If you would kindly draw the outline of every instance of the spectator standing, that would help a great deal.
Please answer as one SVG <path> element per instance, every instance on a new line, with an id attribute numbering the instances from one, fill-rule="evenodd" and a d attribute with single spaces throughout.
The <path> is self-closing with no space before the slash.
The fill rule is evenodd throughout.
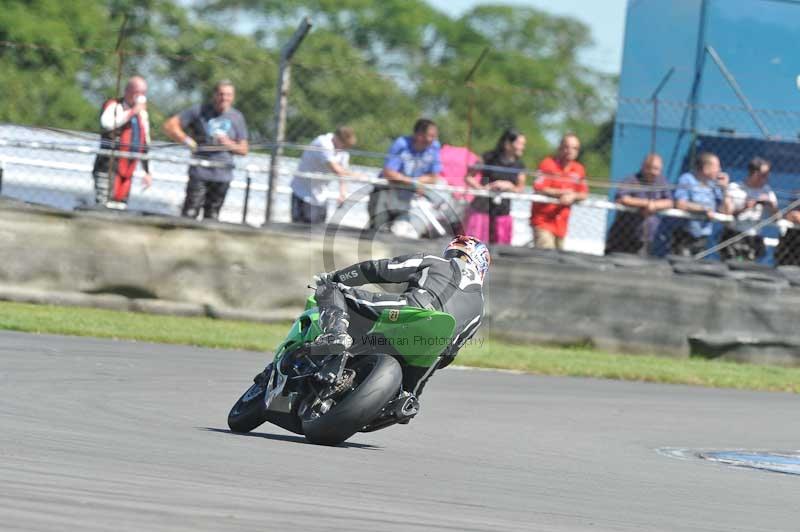
<path id="1" fill-rule="evenodd" d="M 444 209 L 440 208 L 448 222 L 451 233 L 457 235 L 466 234 L 464 227 L 469 207 L 473 197 L 469 192 L 466 177 L 469 173 L 471 168 L 480 161 L 480 157 L 465 147 L 460 147 L 447 144 L 442 144 L 440 151 L 440 157 L 442 165 L 442 169 L 439 176 L 450 186 L 461 190 L 453 193 Z"/>
<path id="2" fill-rule="evenodd" d="M 185 200 L 182 211 L 183 216 L 197 218 L 202 208 L 203 219 L 217 220 L 233 177 L 233 155 L 246 155 L 249 149 L 247 125 L 243 116 L 233 105 L 235 98 L 235 87 L 231 81 L 223 80 L 215 84 L 212 102 L 193 106 L 169 118 L 164 125 L 164 131 L 172 140 L 185 144 L 192 151 L 195 158 L 207 160 L 217 164 L 212 167 L 190 165 Z"/>
<path id="3" fill-rule="evenodd" d="M 298 173 L 334 174 L 340 177 L 352 175 L 349 170 L 349 151 L 356 143 L 356 135 L 352 128 L 340 125 L 333 133 L 326 133 L 315 138 L 303 153 L 297 168 Z M 327 215 L 327 202 L 326 193 L 328 186 L 328 180 L 315 179 L 300 175 L 295 175 L 291 183 L 292 193 L 291 218 L 293 223 L 319 224 L 325 222 Z M 342 204 L 346 197 L 346 183 L 339 178 L 339 190 L 338 205 Z"/>
<path id="4" fill-rule="evenodd" d="M 150 140 L 150 130 L 146 102 L 147 84 L 143 77 L 133 76 L 128 80 L 123 97 L 110 99 L 103 104 L 100 116 L 101 136 L 100 148 L 104 150 L 115 150 L 124 154 L 134 153 L 146 154 Z M 127 203 L 138 159 L 117 155 L 98 154 L 94 162 L 93 175 L 95 190 L 95 200 L 97 205 L 108 205 L 109 200 L 123 204 Z M 149 187 L 152 181 L 148 160 L 142 158 L 142 166 L 145 172 L 143 179 L 145 188 Z"/>
<path id="5" fill-rule="evenodd" d="M 467 184 L 476 189 L 497 192 L 523 192 L 525 185 L 525 167 L 521 159 L 526 145 L 526 137 L 514 129 L 506 129 L 498 140 L 494 149 L 484 154 L 482 160 L 483 167 L 479 178 L 472 170 L 466 179 Z M 492 197 L 476 197 L 471 202 L 466 221 L 466 234 L 472 235 L 485 242 L 510 245 L 513 231 L 513 221 L 510 213 L 511 199 L 503 199 L 496 203 Z"/>
<path id="6" fill-rule="evenodd" d="M 662 174 L 663 161 L 660 155 L 653 153 L 646 156 L 638 173 L 624 179 L 620 184 L 615 195 L 615 203 L 637 209 L 637 212 L 618 211 L 607 237 L 606 246 L 606 253 L 619 252 L 635 254 L 643 250 L 649 252 L 660 223 L 660 218 L 656 213 L 673 207 L 673 200 L 666 180 Z"/>
<path id="7" fill-rule="evenodd" d="M 742 233 L 747 234 L 742 239 L 720 250 L 721 257 L 726 260 L 754 261 L 764 256 L 766 250 L 763 238 L 753 227 L 766 217 L 775 213 L 779 209 L 776 195 L 769 185 L 768 180 L 771 168 L 770 162 L 757 156 L 748 163 L 748 175 L 743 183 L 734 182 L 729 185 L 726 192 L 724 208 L 726 213 L 734 216 L 735 220 L 724 229 L 721 236 L 721 240 L 727 240 Z"/>
<path id="8" fill-rule="evenodd" d="M 411 201 L 419 184 L 435 184 L 442 169 L 438 136 L 438 127 L 433 121 L 423 118 L 415 122 L 412 135 L 399 137 L 392 144 L 388 151 L 380 177 L 384 178 L 389 182 L 385 185 L 376 185 L 371 193 L 368 206 L 371 228 L 376 230 L 386 226 L 409 211 Z"/>
<path id="9" fill-rule="evenodd" d="M 715 213 L 720 211 L 723 206 L 724 195 L 729 183 L 729 176 L 721 170 L 719 158 L 715 154 L 704 152 L 697 155 L 694 171 L 685 173 L 679 177 L 676 189 L 674 193 L 675 207 L 688 212 L 706 215 L 706 220 L 691 219 L 685 222 L 675 230 L 672 236 L 672 253 L 681 256 L 692 256 L 705 250 L 708 246 L 708 242 L 713 230 L 713 220 Z"/>
<path id="10" fill-rule="evenodd" d="M 564 241 L 567 232 L 571 205 L 588 197 L 588 187 L 585 179 L 586 175 L 583 165 L 577 161 L 580 151 L 580 140 L 575 134 L 569 133 L 562 138 L 556 156 L 544 158 L 539 167 L 539 175 L 533 185 L 533 192 L 558 199 L 558 203 L 532 203 L 531 223 L 534 233 L 534 243 L 537 248 L 550 249 L 563 249 Z"/>

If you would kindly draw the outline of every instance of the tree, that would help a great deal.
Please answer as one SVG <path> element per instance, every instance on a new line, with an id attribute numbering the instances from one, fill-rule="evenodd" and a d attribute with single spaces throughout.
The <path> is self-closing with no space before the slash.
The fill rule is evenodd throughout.
<path id="1" fill-rule="evenodd" d="M 119 96 L 128 76 L 138 73 L 145 74 L 152 87 L 160 83 L 150 75 L 151 67 L 159 61 L 154 55 L 155 42 L 164 37 L 157 22 L 163 11 L 174 7 L 169 0 L 108 0 L 104 2 L 61 2 L 57 0 L 10 0 L 0 12 L 0 39 L 8 44 L 0 46 L 0 85 L 4 90 L 0 105 L 0 119 L 17 123 L 95 131 L 98 126 L 99 104 L 107 98 Z M 152 115 L 159 116 L 158 99 L 154 99 L 149 106 Z M 120 34 L 124 25 L 124 37 L 120 43 Z M 116 46 L 119 41 L 121 53 L 116 53 Z"/>
<path id="2" fill-rule="evenodd" d="M 428 115 L 439 121 L 445 141 L 465 144 L 470 127 L 468 118 L 472 116 L 472 146 L 480 151 L 490 148 L 504 128 L 514 125 L 529 137 L 528 165 L 554 149 L 554 143 L 566 130 L 574 130 L 586 139 L 600 131 L 597 127 L 611 116 L 607 97 L 614 80 L 578 63 L 578 52 L 591 44 L 588 27 L 571 18 L 554 16 L 532 8 L 497 5 L 479 6 L 457 19 L 437 11 L 421 0 L 282 0 L 212 0 L 206 4 L 217 10 L 243 10 L 266 21 L 294 24 L 301 17 L 310 14 L 316 27 L 303 44 L 296 63 L 314 62 L 307 73 L 325 79 L 324 85 L 332 88 L 344 82 L 329 73 L 344 61 L 358 66 L 365 75 L 370 66 L 398 81 L 394 82 L 416 104 L 416 112 L 399 114 L 401 122 L 389 125 L 394 115 L 375 110 L 381 121 L 373 126 L 405 133 L 411 116 Z M 365 101 L 356 84 L 375 79 L 374 75 L 347 76 L 348 90 L 338 86 L 327 98 L 309 100 L 323 116 L 331 107 L 350 109 Z M 592 159 L 591 170 L 605 174 L 604 157 L 593 157 L 594 142 L 589 142 L 584 157 Z M 465 78 L 484 48 L 491 50 L 469 85 Z M 315 48 L 317 39 L 328 42 L 332 34 L 349 44 L 351 50 L 343 43 L 334 48 Z M 403 100 L 396 91 L 388 93 L 394 99 Z"/>
<path id="3" fill-rule="evenodd" d="M 357 51 L 342 37 L 326 30 L 319 30 L 299 50 L 293 72 L 292 105 L 293 114 L 289 117 L 288 138 L 297 141 L 308 140 L 315 135 L 330 130 L 337 125 L 348 124 L 358 132 L 360 150 L 384 153 L 393 136 L 398 134 L 398 124 L 403 124 L 403 132 L 408 132 L 418 111 L 412 97 L 401 90 L 394 80 L 378 74 Z"/>
<path id="4" fill-rule="evenodd" d="M 21 123 L 96 130 L 98 104 L 115 93 L 118 73 L 123 80 L 134 73 L 145 75 L 150 85 L 150 118 L 157 137 L 164 117 L 209 97 L 211 88 L 218 79 L 230 79 L 237 87 L 237 107 L 245 113 L 254 141 L 274 139 L 273 116 L 280 46 L 287 41 L 302 15 L 312 15 L 314 27 L 294 57 L 286 139 L 302 143 L 342 123 L 355 127 L 360 137 L 360 148 L 383 153 L 392 137 L 408 133 L 414 120 L 424 115 L 439 121 L 444 141 L 462 145 L 471 136 L 473 150 L 488 150 L 505 127 L 514 125 L 530 139 L 526 160 L 530 167 L 549 150 L 565 130 L 574 130 L 583 138 L 591 173 L 607 173 L 607 149 L 599 138 L 610 115 L 605 96 L 613 81 L 577 61 L 578 52 L 591 43 L 587 27 L 573 19 L 555 16 L 530 8 L 495 5 L 478 6 L 458 19 L 434 9 L 421 0 L 198 0 L 187 7 L 175 0 L 107 0 L 100 2 L 61 3 L 54 0 L 10 0 L 0 13 L 0 40 L 23 44 L 0 47 L 1 119 Z M 126 23 L 122 72 L 114 48 L 124 18 Z M 231 31 L 243 18 L 259 23 L 249 35 Z M 484 48 L 490 51 L 469 83 L 464 80 Z"/>
<path id="5" fill-rule="evenodd" d="M 430 63 L 438 53 L 438 49 L 447 42 L 449 33 L 455 29 L 454 21 L 422 0 L 318 0 L 205 0 L 203 11 L 215 13 L 221 11 L 241 9 L 265 24 L 293 26 L 304 16 L 310 16 L 316 26 L 342 37 L 362 53 L 368 64 L 375 66 L 401 65 L 405 70 L 410 64 Z"/>
<path id="6" fill-rule="evenodd" d="M 246 118 L 252 141 L 273 138 L 271 115 L 273 110 L 278 61 L 276 52 L 264 48 L 250 38 L 220 29 L 207 23 L 193 21 L 188 11 L 166 1 L 158 16 L 159 32 L 153 39 L 154 48 L 150 68 L 150 75 L 160 83 L 159 99 L 168 116 L 190 105 L 210 100 L 215 82 L 225 79 L 231 80 L 236 88 L 236 106 Z"/>
<path id="7" fill-rule="evenodd" d="M 31 1 L 9 0 L 0 11 L 0 41 L 12 44 L 0 45 L 0 85 L 3 89 L 3 96 L 0 100 L 0 120 L 25 124 L 46 124 L 76 127 L 85 129 L 95 122 L 97 111 L 85 97 L 88 75 L 107 63 L 108 58 L 91 50 L 103 46 L 113 31 L 106 31 L 107 12 L 98 5 L 86 3 L 66 3 L 55 0 L 37 0 Z"/>
<path id="8" fill-rule="evenodd" d="M 474 145 L 479 148 L 492 146 L 503 129 L 512 125 L 527 135 L 529 143 L 526 158 L 529 166 L 535 166 L 538 160 L 553 150 L 555 141 L 566 131 L 574 131 L 586 139 L 607 116 L 609 112 L 603 93 L 612 85 L 607 77 L 580 65 L 577 59 L 579 50 L 591 44 L 588 28 L 573 19 L 553 16 L 532 8 L 493 5 L 477 7 L 458 19 L 465 29 L 457 34 L 462 37 L 452 42 L 452 49 L 438 65 L 429 65 L 422 77 L 426 80 L 419 86 L 418 101 L 423 105 L 432 105 L 458 138 L 466 138 L 467 116 L 473 116 L 472 136 Z M 489 49 L 489 53 L 475 74 L 471 86 L 460 83 L 471 69 L 483 48 Z M 442 90 L 442 80 L 453 80 L 448 90 Z M 593 166 L 593 170 L 607 173 L 607 168 Z M 583 156 L 591 157 L 591 147 Z"/>

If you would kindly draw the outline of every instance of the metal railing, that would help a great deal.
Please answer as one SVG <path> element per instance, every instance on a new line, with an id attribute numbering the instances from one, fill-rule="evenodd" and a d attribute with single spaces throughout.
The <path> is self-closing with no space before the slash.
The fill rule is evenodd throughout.
<path id="1" fill-rule="evenodd" d="M 6 193 L 20 199 L 67 208 L 90 204 L 92 156 L 110 153 L 86 142 L 4 138 L 0 136 L 0 177 Z M 432 184 L 419 187 L 435 199 L 430 204 L 421 199 L 414 204 L 437 235 L 449 230 L 438 216 L 441 206 L 453 210 L 454 196 L 489 197 L 494 201 L 511 200 L 515 231 L 514 245 L 529 245 L 532 239 L 528 222 L 531 202 L 557 204 L 557 199 L 536 193 L 494 192 L 444 184 Z M 274 221 L 287 222 L 291 179 L 296 176 L 324 182 L 343 180 L 351 191 L 360 190 L 345 202 L 347 209 L 359 205 L 345 216 L 336 216 L 340 224 L 363 228 L 368 221 L 364 211 L 369 188 L 377 184 L 387 184 L 386 180 L 378 177 L 379 166 L 353 166 L 361 175 L 357 177 L 340 177 L 333 174 L 298 172 L 296 157 L 283 157 L 277 168 L 275 191 L 282 205 L 273 217 Z M 268 156 L 257 154 L 237 161 L 235 165 L 235 178 L 231 184 L 232 200 L 223 211 L 223 221 L 261 226 L 265 221 L 266 207 L 263 200 L 269 191 L 268 180 L 270 166 Z M 152 192 L 133 194 L 162 205 L 155 211 L 165 214 L 177 214 L 187 177 L 184 169 L 190 165 L 217 166 L 220 164 L 179 153 L 171 154 L 164 150 L 182 150 L 173 146 L 156 144 L 148 155 L 115 150 L 117 156 L 145 159 L 158 163 Z M 610 213 L 636 213 L 637 209 L 623 206 L 602 196 L 594 195 L 574 206 L 569 229 L 567 250 L 602 255 L 610 221 Z M 659 217 L 675 219 L 709 220 L 719 225 L 734 222 L 734 216 L 715 212 L 711 217 L 689 213 L 674 208 L 661 211 Z M 777 246 L 781 234 L 798 229 L 788 221 L 776 218 L 761 226 L 774 228 L 774 234 L 765 238 L 767 247 Z M 48 192 L 62 194 L 71 190 L 73 195 L 83 196 L 84 201 L 65 205 L 48 198 Z M 598 179 L 589 179 L 598 187 L 613 188 L 616 184 Z M 297 150 L 314 148 L 287 142 L 285 146 Z M 44 178 L 33 169 L 43 169 L 55 172 Z M 329 201 L 335 200 L 339 195 L 329 190 L 325 197 Z M 27 193 L 19 193 L 27 185 L 32 187 Z M 73 178 L 77 172 L 85 177 L 79 180 Z M 132 200 L 132 207 L 144 208 Z M 534 178 L 540 172 L 527 172 Z M 478 165 L 475 170 L 490 168 Z M 368 154 L 377 158 L 381 154 Z"/>

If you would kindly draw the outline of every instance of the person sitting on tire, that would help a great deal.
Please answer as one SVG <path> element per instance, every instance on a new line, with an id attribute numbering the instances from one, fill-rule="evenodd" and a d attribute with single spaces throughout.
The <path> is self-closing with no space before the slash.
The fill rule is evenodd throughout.
<path id="1" fill-rule="evenodd" d="M 453 336 L 438 363 L 429 368 L 405 367 L 402 389 L 417 397 L 435 369 L 446 367 L 455 357 L 458 351 L 475 333 L 480 326 L 484 311 L 483 283 L 491 261 L 488 248 L 476 238 L 469 236 L 457 236 L 446 247 L 442 257 L 420 253 L 379 260 L 366 261 L 332 272 L 317 275 L 316 301 L 320 311 L 319 321 L 322 333 L 313 343 L 347 351 L 353 346 L 353 331 L 368 331 L 385 309 L 401 309 L 409 306 L 444 312 L 454 317 L 456 322 Z M 355 287 L 369 283 L 407 283 L 407 288 L 400 294 L 377 293 Z"/>

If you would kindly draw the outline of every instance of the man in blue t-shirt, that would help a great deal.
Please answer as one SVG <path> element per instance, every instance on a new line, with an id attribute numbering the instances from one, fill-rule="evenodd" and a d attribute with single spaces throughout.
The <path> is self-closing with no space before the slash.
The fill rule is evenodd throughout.
<path id="1" fill-rule="evenodd" d="M 674 231 L 672 243 L 672 253 L 676 255 L 689 256 L 700 253 L 706 249 L 713 229 L 713 218 L 715 213 L 719 211 L 723 203 L 725 192 L 730 181 L 729 176 L 721 170 L 719 158 L 712 153 L 704 152 L 697 155 L 694 171 L 685 173 L 679 177 L 676 189 L 674 193 L 675 208 L 692 213 L 704 214 L 707 219 L 692 219 L 685 222 L 683 226 Z"/>
<path id="2" fill-rule="evenodd" d="M 376 185 L 371 194 L 368 207 L 371 229 L 388 229 L 389 224 L 409 211 L 411 201 L 419 184 L 432 184 L 437 182 L 442 168 L 440 156 L 440 145 L 438 141 L 438 128 L 432 120 L 420 119 L 414 124 L 413 135 L 400 137 L 395 140 L 388 151 L 380 177 L 386 178 L 388 185 Z"/>

